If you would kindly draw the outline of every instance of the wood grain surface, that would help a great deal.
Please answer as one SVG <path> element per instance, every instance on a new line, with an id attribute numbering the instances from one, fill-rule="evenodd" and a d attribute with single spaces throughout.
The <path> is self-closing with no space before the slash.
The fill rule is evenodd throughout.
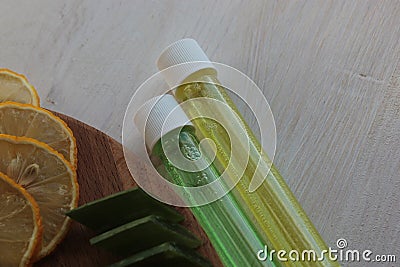
<path id="1" fill-rule="evenodd" d="M 245 73 L 260 87 L 269 102 L 275 117 L 277 132 L 277 148 L 274 162 L 328 245 L 335 249 L 337 239 L 346 238 L 349 249 L 370 249 L 375 254 L 395 254 L 400 261 L 400 123 L 399 119 L 400 99 L 400 2 L 396 0 L 379 1 L 373 0 L 257 0 L 253 1 L 227 0 L 183 1 L 131 0 L 40 0 L 36 1 L 14 0 L 0 0 L 0 65 L 25 74 L 36 87 L 42 97 L 41 106 L 67 114 L 99 129 L 120 142 L 124 112 L 132 95 L 141 84 L 157 71 L 155 62 L 161 50 L 172 42 L 185 37 L 196 38 L 212 60 L 230 65 Z M 376 266 L 377 263 L 357 262 L 344 262 L 344 266 Z M 253 123 L 251 113 L 242 108 L 246 118 Z M 385 263 L 378 266 L 392 266 L 396 264 Z"/>
<path id="2" fill-rule="evenodd" d="M 64 115 L 58 114 L 63 120 L 65 120 L 74 133 L 77 141 L 78 151 L 78 167 L 77 171 L 80 190 L 80 196 L 79 205 L 81 205 L 129 188 L 136 185 L 125 163 L 123 155 L 122 146 L 112 138 L 101 132 L 81 122 Z M 65 239 L 56 249 L 55 252 L 35 264 L 34 267 L 53 267 L 57 266 L 74 267 L 98 267 L 107 265 L 115 262 L 120 258 L 111 254 L 104 250 L 99 249 L 89 244 L 89 239 L 95 235 L 92 231 L 76 222 L 72 222 L 72 226 Z M 198 250 L 201 254 L 212 262 L 217 267 L 222 265 L 214 249 L 210 243 L 206 235 L 193 216 L 189 209 L 181 208 L 176 209 L 185 216 L 185 221 L 181 224 L 201 239 L 203 244 Z M 141 208 L 136 206 L 132 202 L 132 209 Z"/>

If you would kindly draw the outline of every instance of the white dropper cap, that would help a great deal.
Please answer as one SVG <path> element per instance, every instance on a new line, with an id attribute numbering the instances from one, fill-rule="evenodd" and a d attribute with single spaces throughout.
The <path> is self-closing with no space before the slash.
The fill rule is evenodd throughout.
<path id="1" fill-rule="evenodd" d="M 171 88 L 173 88 L 181 84 L 187 77 L 196 72 L 203 69 L 212 69 L 216 70 L 215 66 L 211 62 L 205 53 L 196 41 L 192 39 L 183 39 L 178 41 L 177 41 L 169 46 L 162 52 L 157 61 L 157 65 L 160 71 L 164 70 L 163 73 L 166 81 Z M 191 63 L 189 64 L 183 64 L 185 63 Z"/>
<path id="2" fill-rule="evenodd" d="M 175 129 L 180 128 L 186 125 L 193 125 L 175 99 L 172 95 L 167 94 L 165 95 L 159 96 L 152 98 L 143 104 L 138 110 L 134 116 L 134 121 L 145 140 L 146 145 L 151 151 L 156 143 L 160 140 L 162 136 Z"/>

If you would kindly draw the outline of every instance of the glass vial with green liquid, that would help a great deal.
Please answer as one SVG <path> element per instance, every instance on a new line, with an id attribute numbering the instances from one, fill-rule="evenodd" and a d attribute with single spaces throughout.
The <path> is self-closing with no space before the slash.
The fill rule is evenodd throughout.
<path id="1" fill-rule="evenodd" d="M 283 266 L 340 266 L 337 262 L 331 261 L 327 255 L 328 248 L 284 180 L 263 150 L 259 142 L 245 121 L 225 89 L 218 80 L 216 69 L 196 41 L 192 39 L 183 39 L 172 44 L 163 51 L 158 61 L 159 70 L 164 70 L 165 79 L 171 88 L 175 88 L 175 96 L 179 102 L 188 101 L 188 105 L 184 109 L 189 118 L 197 118 L 192 121 L 196 128 L 199 137 L 213 139 L 217 149 L 215 165 L 220 173 L 227 171 L 232 180 L 239 181 L 231 192 L 242 209 L 262 237 L 264 244 L 268 247 L 267 252 L 283 250 L 287 252 L 278 263 Z M 231 148 L 230 137 L 220 124 L 207 118 L 200 118 L 205 114 L 209 114 L 209 110 L 213 111 L 215 118 L 222 122 L 234 121 L 239 116 L 240 126 L 246 130 L 249 149 L 248 161 L 244 161 L 243 155 L 231 155 Z M 189 101 L 197 98 L 209 98 L 217 100 L 229 106 L 234 112 L 228 113 L 218 105 Z M 253 192 L 248 191 L 253 178 L 263 182 L 259 188 Z M 302 251 L 311 250 L 315 251 L 316 257 L 311 257 L 311 261 L 302 259 Z M 247 166 L 242 176 L 235 166 L 240 169 L 242 165 Z M 234 146 L 243 146 L 243 151 L 246 151 L 244 143 L 235 143 Z M 287 256 L 291 250 L 296 250 L 299 255 L 292 253 L 291 257 Z M 227 168 L 232 161 L 234 168 Z M 274 262 L 277 258 L 277 253 L 273 257 Z M 185 64 L 189 62 L 197 64 Z"/>
<path id="2" fill-rule="evenodd" d="M 218 179 L 219 174 L 215 167 L 209 162 L 207 157 L 203 156 L 199 147 L 199 143 L 195 135 L 195 129 L 172 95 L 165 95 L 149 99 L 137 112 L 134 119 L 135 123 L 140 131 L 144 129 L 143 133 L 152 163 L 160 174 L 173 184 L 185 187 L 196 187 L 206 185 Z M 205 231 L 225 267 L 238 266 L 276 266 L 269 261 L 263 262 L 258 260 L 256 255 L 258 250 L 263 243 L 254 229 L 233 198 L 229 193 L 217 200 L 208 204 L 198 206 L 198 202 L 203 202 L 202 195 L 204 191 L 199 191 L 195 198 L 188 194 L 184 200 L 191 209 L 196 218 Z M 213 192 L 226 189 L 217 186 L 212 188 Z M 167 120 L 167 116 L 172 116 L 173 120 Z M 175 159 L 184 163 L 184 167 Z"/>

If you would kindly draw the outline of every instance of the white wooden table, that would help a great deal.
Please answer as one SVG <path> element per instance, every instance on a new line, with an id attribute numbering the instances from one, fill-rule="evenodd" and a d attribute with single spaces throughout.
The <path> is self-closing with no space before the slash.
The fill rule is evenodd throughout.
<path id="1" fill-rule="evenodd" d="M 327 243 L 335 249 L 337 238 L 345 238 L 350 249 L 370 249 L 376 254 L 395 254 L 400 262 L 400 28 L 400 2 L 396 1 L 241 1 L 79 1 L 41 1 L 0 0 L 0 67 L 6 67 L 25 74 L 38 89 L 44 107 L 73 116 L 120 140 L 124 112 L 131 96 L 140 84 L 157 71 L 155 61 L 161 50 L 173 41 L 186 37 L 196 38 L 212 60 L 230 65 L 244 72 L 258 84 L 269 101 L 276 120 L 278 141 L 275 163 Z M 359 263 L 350 266 L 367 266 Z M 387 263 L 378 266 L 395 266 Z"/>

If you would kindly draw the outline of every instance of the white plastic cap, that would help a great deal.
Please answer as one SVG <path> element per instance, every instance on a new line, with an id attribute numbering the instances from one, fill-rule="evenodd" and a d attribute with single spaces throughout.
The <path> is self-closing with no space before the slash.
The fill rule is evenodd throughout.
<path id="1" fill-rule="evenodd" d="M 209 59 L 205 53 L 196 41 L 192 39 L 183 39 L 174 43 L 169 46 L 162 52 L 157 61 L 157 65 L 160 71 L 165 70 L 163 73 L 166 81 L 171 88 L 173 88 L 181 84 L 187 77 L 196 72 L 200 70 L 210 68 L 215 70 L 215 66 L 211 63 Z M 183 64 L 185 63 L 192 63 L 190 64 Z M 169 68 L 173 66 L 176 67 Z"/>
<path id="2" fill-rule="evenodd" d="M 193 125 L 173 96 L 167 94 L 165 95 L 159 96 L 152 98 L 146 102 L 139 108 L 134 117 L 134 121 L 145 140 L 147 146 L 151 151 L 154 146 L 162 136 L 175 129 L 180 128 L 186 125 Z"/>

